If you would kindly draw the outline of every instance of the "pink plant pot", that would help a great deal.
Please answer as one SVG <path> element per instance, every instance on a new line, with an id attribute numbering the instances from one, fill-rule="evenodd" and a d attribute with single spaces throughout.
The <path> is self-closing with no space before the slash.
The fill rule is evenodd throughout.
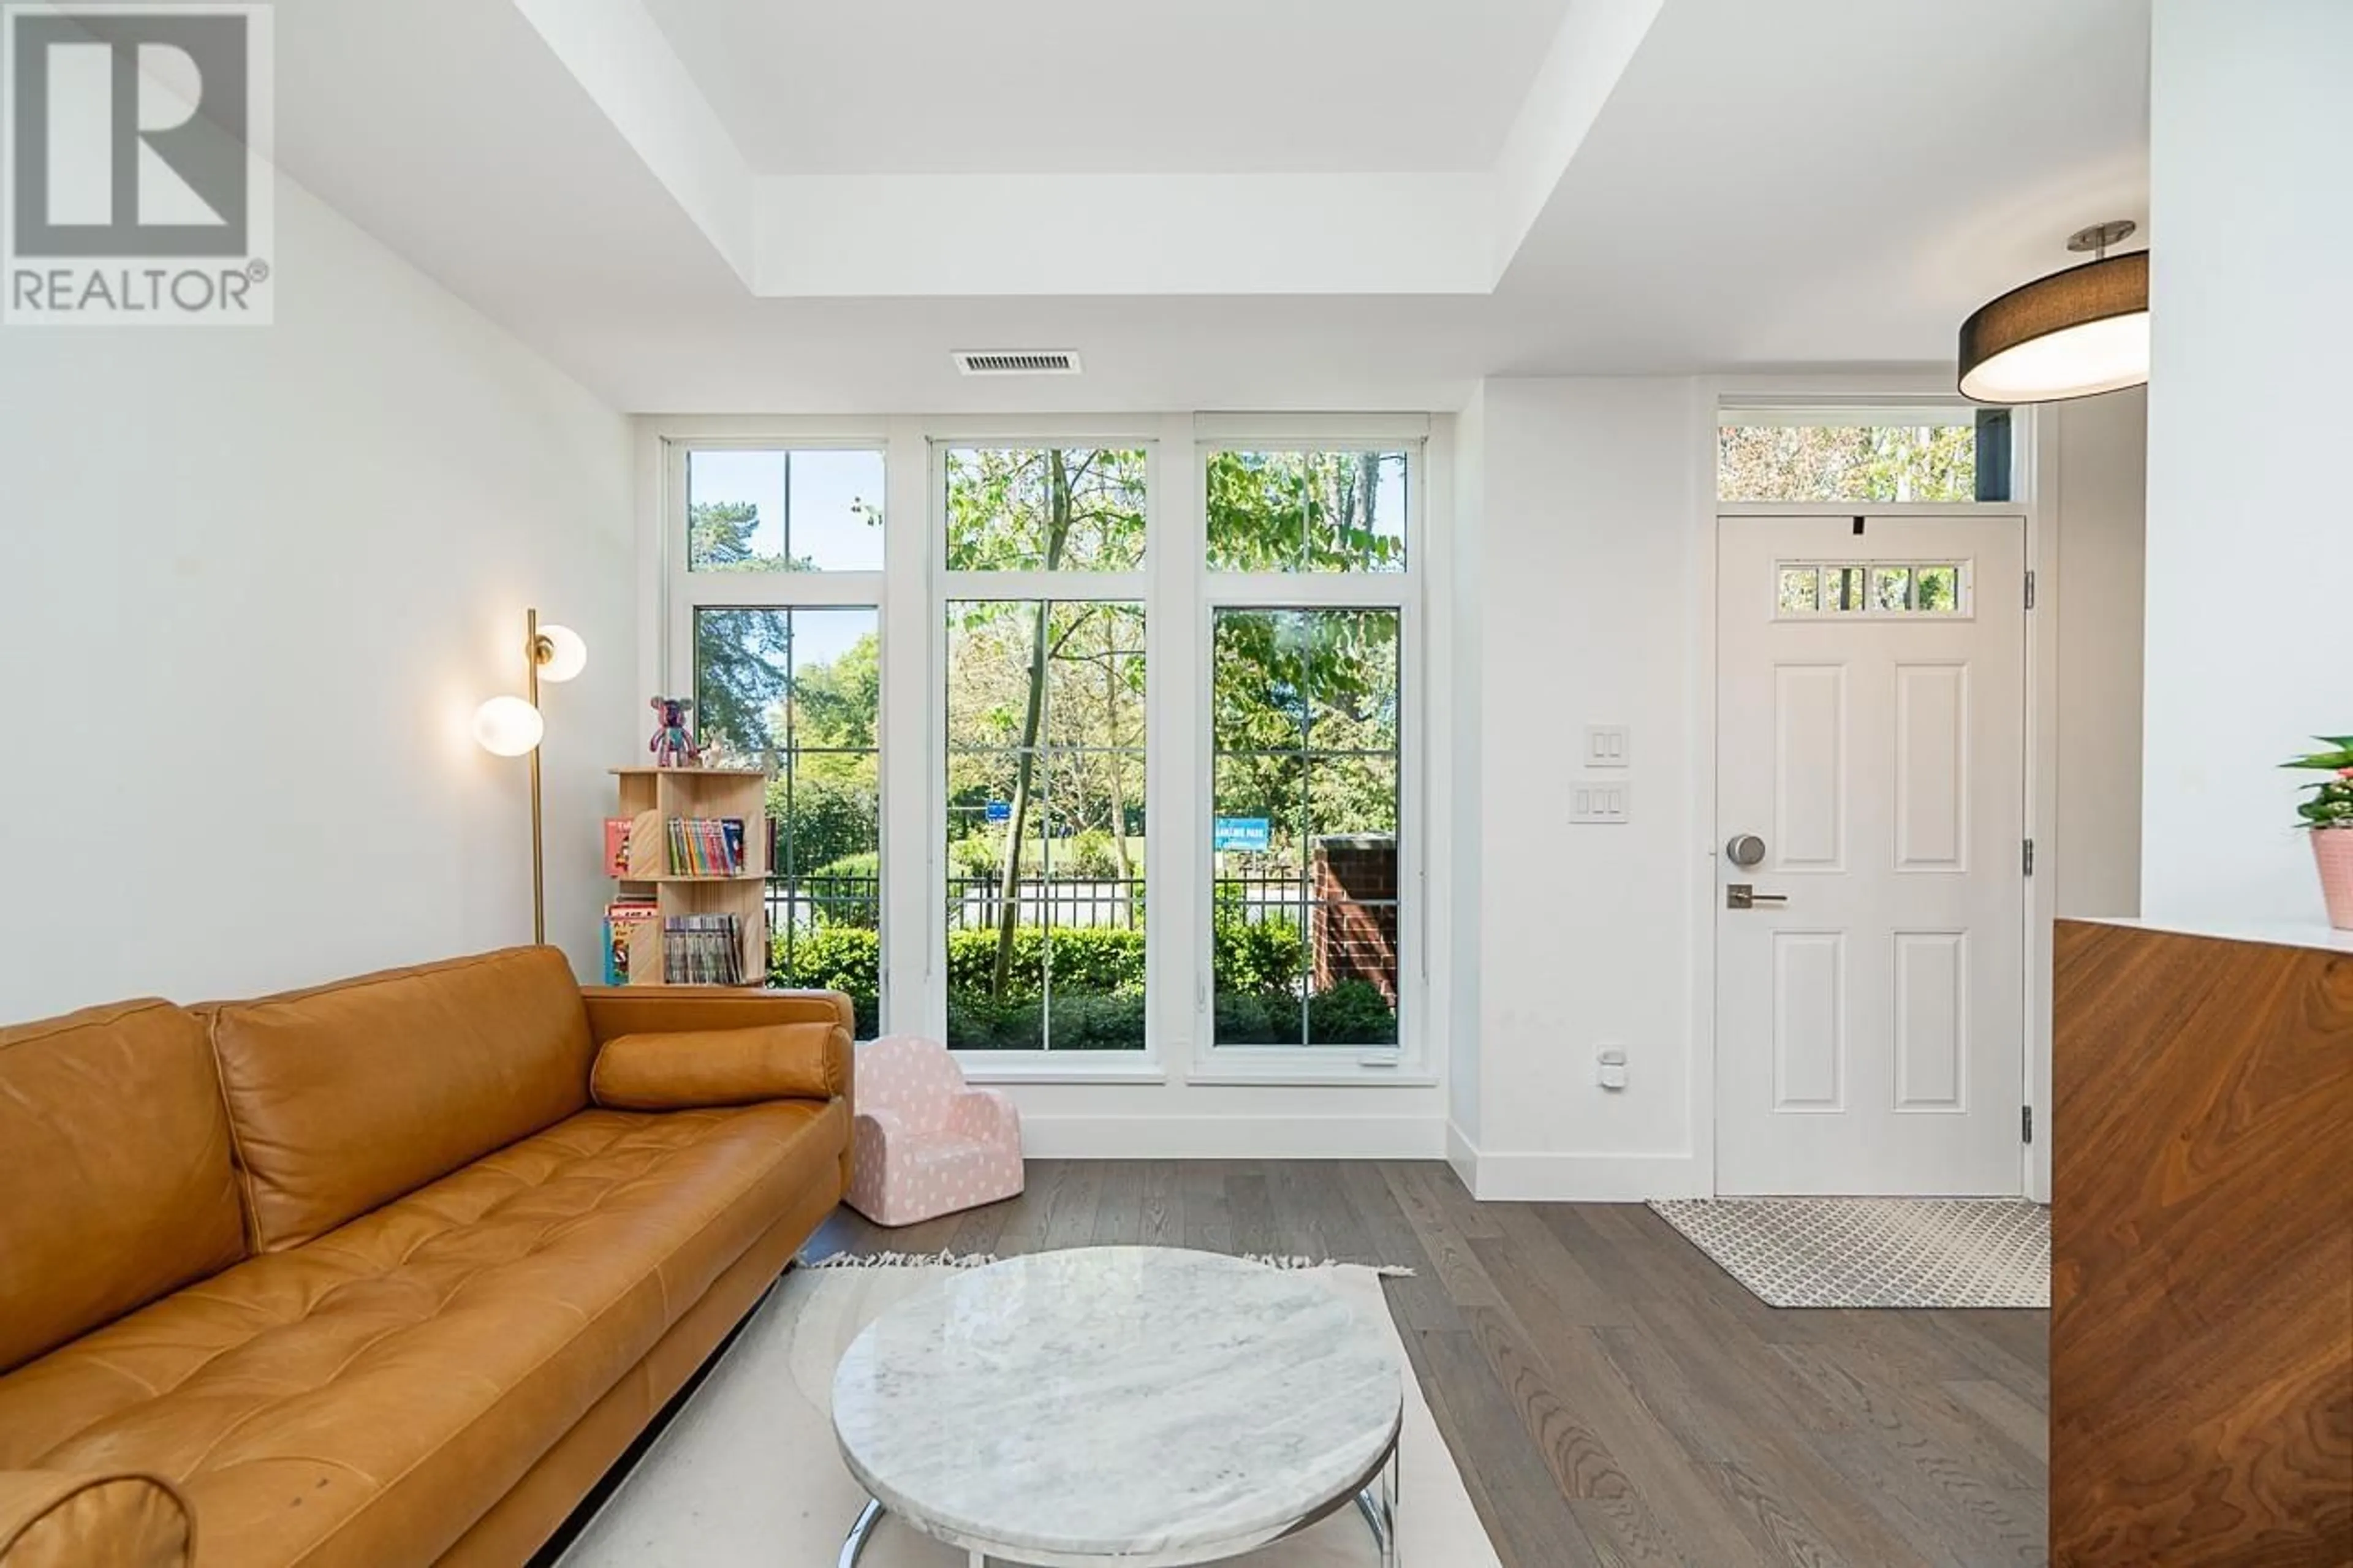
<path id="1" fill-rule="evenodd" d="M 2339 930 L 2353 931 L 2353 828 L 2319 828 L 2309 832 L 2331 927 Z"/>

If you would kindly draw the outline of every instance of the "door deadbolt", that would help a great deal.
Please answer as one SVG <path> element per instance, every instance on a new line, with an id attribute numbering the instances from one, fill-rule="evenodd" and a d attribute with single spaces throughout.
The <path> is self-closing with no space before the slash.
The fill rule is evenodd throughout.
<path id="1" fill-rule="evenodd" d="M 1726 857 L 1734 865 L 1746 868 L 1759 865 L 1765 858 L 1767 846 L 1761 838 L 1752 833 L 1736 836 L 1727 841 L 1725 850 Z"/>

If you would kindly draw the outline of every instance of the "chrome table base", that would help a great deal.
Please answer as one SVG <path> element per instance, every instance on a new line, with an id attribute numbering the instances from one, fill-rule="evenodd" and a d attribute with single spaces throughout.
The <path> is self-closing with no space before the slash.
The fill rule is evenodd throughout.
<path id="1" fill-rule="evenodd" d="M 864 1506 L 845 1539 L 838 1558 L 837 1568 L 855 1568 L 874 1530 L 883 1516 L 884 1510 L 881 1501 L 870 1498 Z"/>
<path id="2" fill-rule="evenodd" d="M 1369 1527 L 1377 1549 L 1379 1568 L 1400 1568 L 1396 1526 L 1398 1505 L 1398 1448 L 1393 1445 L 1372 1481 L 1355 1494 L 1353 1501 Z M 837 1561 L 837 1568 L 857 1568 L 867 1544 L 886 1512 L 881 1501 L 869 1499 L 845 1538 Z M 989 1559 L 977 1551 L 971 1552 L 969 1568 L 990 1568 Z"/>
<path id="3" fill-rule="evenodd" d="M 1356 1493 L 1355 1500 L 1373 1533 L 1378 1550 L 1380 1568 L 1399 1568 L 1399 1555 L 1396 1534 L 1396 1523 L 1398 1502 L 1399 1447 L 1393 1443 L 1374 1483 Z"/>

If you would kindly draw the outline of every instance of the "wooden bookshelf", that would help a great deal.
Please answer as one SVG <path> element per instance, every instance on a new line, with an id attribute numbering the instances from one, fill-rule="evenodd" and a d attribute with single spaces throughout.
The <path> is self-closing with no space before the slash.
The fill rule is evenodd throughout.
<path id="1" fill-rule="evenodd" d="M 629 984 L 664 984 L 663 923 L 677 916 L 731 913 L 738 921 L 745 986 L 756 988 L 766 984 L 765 886 L 769 873 L 766 795 L 769 776 L 764 770 L 634 767 L 612 769 L 617 785 L 617 816 L 631 819 L 628 866 L 617 881 L 619 897 L 653 899 L 659 919 L 639 923 L 632 933 L 628 969 Z M 744 823 L 743 870 L 732 876 L 679 872 L 670 868 L 668 823 L 679 818 L 739 818 Z"/>

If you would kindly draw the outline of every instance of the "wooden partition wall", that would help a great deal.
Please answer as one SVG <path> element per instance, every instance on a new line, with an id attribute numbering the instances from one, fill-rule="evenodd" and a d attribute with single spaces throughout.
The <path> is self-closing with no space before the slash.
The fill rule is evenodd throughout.
<path id="1" fill-rule="evenodd" d="M 2061 1568 L 2114 1564 L 2353 1564 L 2353 953 L 2067 921 L 2057 930 L 2054 982 L 2053 1226 L 2050 1469 L 2052 1562 Z"/>

